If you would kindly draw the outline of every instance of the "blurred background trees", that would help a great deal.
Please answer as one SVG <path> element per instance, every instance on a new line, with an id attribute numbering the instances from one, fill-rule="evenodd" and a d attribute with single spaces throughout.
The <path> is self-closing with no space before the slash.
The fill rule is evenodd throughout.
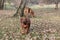
<path id="1" fill-rule="evenodd" d="M 55 4 L 55 9 L 58 9 L 58 5 L 60 1 L 60 0 L 42 0 L 43 3 L 50 4 Z"/>
<path id="2" fill-rule="evenodd" d="M 19 5 L 21 2 L 20 1 L 22 0 L 0 0 L 0 9 L 4 9 L 2 8 L 7 9 L 11 8 L 9 9 L 15 9 L 19 7 Z M 29 5 L 27 6 L 36 4 L 39 5 L 43 5 L 44 4 L 44 5 L 49 4 L 47 5 L 54 4 L 55 4 L 55 9 L 59 9 L 58 8 L 59 5 L 58 5 L 60 2 L 60 0 L 27 0 L 27 5 Z M 43 3 L 43 4 L 42 4 L 42 3 Z"/>
<path id="3" fill-rule="evenodd" d="M 6 0 L 0 0 L 0 9 L 3 9 L 4 5 L 4 1 Z"/>

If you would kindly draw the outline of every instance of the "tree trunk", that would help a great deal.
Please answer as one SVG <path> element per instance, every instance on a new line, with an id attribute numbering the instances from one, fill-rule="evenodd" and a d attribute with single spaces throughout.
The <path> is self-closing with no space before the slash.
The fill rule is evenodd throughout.
<path id="1" fill-rule="evenodd" d="M 56 5 L 55 8 L 57 11 L 58 7 L 58 2 L 56 2 L 55 5 Z"/>
<path id="2" fill-rule="evenodd" d="M 13 16 L 18 16 L 18 14 L 21 18 L 24 14 L 24 10 L 26 3 L 26 1 L 22 0 L 21 1 L 21 2 L 16 12 Z"/>
<path id="3" fill-rule="evenodd" d="M 4 7 L 4 0 L 0 0 L 0 9 L 3 9 Z"/>

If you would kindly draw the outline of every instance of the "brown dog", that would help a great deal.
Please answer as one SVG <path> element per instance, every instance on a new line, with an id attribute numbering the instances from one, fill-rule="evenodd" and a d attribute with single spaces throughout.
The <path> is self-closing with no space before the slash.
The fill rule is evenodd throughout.
<path id="1" fill-rule="evenodd" d="M 34 12 L 31 8 L 27 7 L 25 7 L 24 11 L 24 15 L 27 16 L 28 15 L 32 17 L 34 17 Z"/>
<path id="2" fill-rule="evenodd" d="M 21 17 L 20 21 L 21 23 L 21 33 L 23 34 L 27 34 L 29 32 L 30 24 L 31 23 L 29 18 L 25 17 Z"/>

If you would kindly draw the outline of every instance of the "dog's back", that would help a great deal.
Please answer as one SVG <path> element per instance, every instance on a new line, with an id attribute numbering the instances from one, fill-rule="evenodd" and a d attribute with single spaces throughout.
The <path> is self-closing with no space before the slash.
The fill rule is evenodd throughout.
<path id="1" fill-rule="evenodd" d="M 25 7 L 24 11 L 24 15 L 27 16 L 28 15 L 34 17 L 34 12 L 31 8 L 27 7 Z"/>

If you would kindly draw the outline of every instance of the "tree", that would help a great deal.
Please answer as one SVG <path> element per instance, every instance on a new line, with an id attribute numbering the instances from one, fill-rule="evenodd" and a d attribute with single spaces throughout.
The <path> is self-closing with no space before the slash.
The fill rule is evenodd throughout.
<path id="1" fill-rule="evenodd" d="M 60 1 L 60 0 L 54 0 L 51 2 L 55 4 L 55 9 L 58 9 L 58 5 Z"/>
<path id="2" fill-rule="evenodd" d="M 24 9 L 26 5 L 26 0 L 24 1 L 25 0 L 21 0 L 21 2 L 16 12 L 13 16 L 16 16 L 20 15 L 22 17 L 24 14 Z"/>
<path id="3" fill-rule="evenodd" d="M 3 9 L 4 5 L 4 0 L 0 0 L 0 9 Z"/>
<path id="4" fill-rule="evenodd" d="M 56 5 L 55 8 L 56 9 L 58 9 L 58 5 L 60 1 L 60 0 L 43 0 L 43 3 L 50 4 L 54 3 Z"/>
<path id="5" fill-rule="evenodd" d="M 55 8 L 56 9 L 58 9 L 58 5 L 60 1 L 58 0 L 54 0 L 56 5 Z"/>

